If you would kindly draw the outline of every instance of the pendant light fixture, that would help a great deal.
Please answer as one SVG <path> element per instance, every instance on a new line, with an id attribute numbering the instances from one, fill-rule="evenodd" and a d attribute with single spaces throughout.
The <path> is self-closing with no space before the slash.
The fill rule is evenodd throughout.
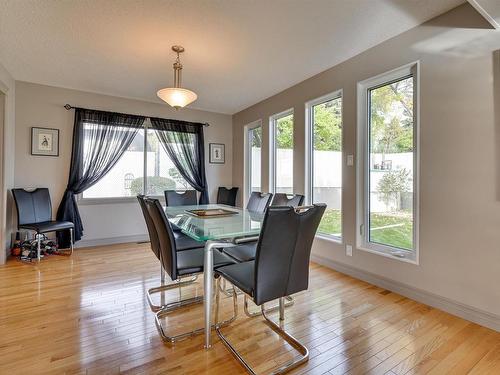
<path id="1" fill-rule="evenodd" d="M 182 108 L 188 105 L 193 102 L 197 99 L 197 94 L 187 89 L 181 88 L 182 69 L 182 65 L 180 61 L 180 53 L 184 52 L 184 48 L 181 46 L 176 45 L 172 46 L 172 50 L 177 53 L 177 57 L 173 65 L 174 73 L 174 87 L 170 88 L 166 88 L 162 89 L 157 92 L 157 96 L 171 106 L 177 109 Z"/>

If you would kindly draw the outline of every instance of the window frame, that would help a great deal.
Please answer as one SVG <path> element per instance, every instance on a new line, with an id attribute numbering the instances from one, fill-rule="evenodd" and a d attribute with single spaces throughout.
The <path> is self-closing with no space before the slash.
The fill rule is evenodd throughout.
<path id="1" fill-rule="evenodd" d="M 295 134 L 295 127 L 294 108 L 290 108 L 288 109 L 274 114 L 269 117 L 269 182 L 269 192 L 275 195 L 276 183 L 276 130 L 276 124 L 278 119 L 292 115 L 293 123 L 293 129 Z M 293 156 L 295 153 L 295 143 L 292 150 Z M 294 175 L 292 178 L 292 191 L 294 188 L 293 184 Z"/>
<path id="2" fill-rule="evenodd" d="M 85 198 L 82 192 L 76 196 L 77 203 L 80 205 L 89 205 L 133 203 L 137 202 L 137 198 L 133 196 L 123 197 L 119 197 Z M 148 130 L 152 129 L 150 119 L 146 118 L 141 129 L 144 131 L 144 137 L 143 165 L 143 169 L 144 173 L 143 180 L 142 194 L 146 195 L 147 179 L 147 151 L 146 153 L 148 140 L 147 133 L 148 135 Z M 149 197 L 157 199 L 164 201 L 165 197 L 162 195 L 150 195 Z"/>
<path id="3" fill-rule="evenodd" d="M 249 132 L 254 130 L 260 127 L 262 133 L 262 120 L 258 119 L 244 126 L 244 187 L 243 202 L 247 202 L 250 196 L 252 191 L 251 180 L 252 176 L 251 174 L 252 168 L 251 157 L 250 153 L 251 153 L 250 141 Z M 262 144 L 261 146 L 261 191 L 262 189 Z"/>
<path id="4" fill-rule="evenodd" d="M 357 249 L 393 259 L 418 265 L 419 261 L 420 193 L 419 189 L 420 173 L 420 61 L 416 61 L 357 83 L 357 145 L 358 149 L 357 172 L 357 186 L 356 243 Z M 369 241 L 369 232 L 368 228 L 369 218 L 369 177 L 370 169 L 369 130 L 370 123 L 369 118 L 369 91 L 402 79 L 413 76 L 413 135 L 414 139 L 413 164 L 413 249 L 409 251 L 399 248 Z"/>
<path id="5" fill-rule="evenodd" d="M 305 196 L 306 204 L 312 204 L 313 199 L 314 163 L 314 152 L 313 136 L 314 132 L 313 115 L 313 107 L 326 102 L 338 99 L 342 99 L 341 108 L 341 122 L 344 123 L 343 96 L 343 89 L 337 90 L 322 96 L 311 100 L 305 103 L 305 129 L 306 133 L 305 140 Z M 343 211 L 341 208 L 341 236 L 336 236 L 324 233 L 317 233 L 315 237 L 323 238 L 341 244 L 344 242 L 344 219 Z M 341 206 L 343 208 L 344 192 L 343 183 L 344 169 L 342 167 Z M 342 164 L 344 164 L 344 132 L 342 128 L 341 145 L 342 143 Z"/>

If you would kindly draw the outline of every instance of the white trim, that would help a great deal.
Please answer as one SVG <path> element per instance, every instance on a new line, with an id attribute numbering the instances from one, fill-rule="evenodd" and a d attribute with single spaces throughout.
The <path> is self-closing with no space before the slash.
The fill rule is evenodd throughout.
<path id="1" fill-rule="evenodd" d="M 343 89 L 341 89 L 311 100 L 305 103 L 305 196 L 306 204 L 312 204 L 313 182 L 313 138 L 312 115 L 312 107 L 332 100 L 341 99 L 341 123 L 344 124 L 343 95 Z M 343 243 L 344 223 L 342 210 L 344 197 L 343 190 L 343 176 L 341 178 L 342 183 L 341 190 L 341 236 L 335 236 L 327 234 L 318 234 L 315 236 L 341 244 Z M 344 132 L 342 128 L 341 139 L 341 146 L 342 164 L 344 163 L 343 149 Z M 342 165 L 342 176 L 343 175 L 344 165 Z"/>
<path id="2" fill-rule="evenodd" d="M 356 247 L 360 250 L 366 251 L 394 259 L 419 265 L 419 249 L 420 193 L 419 189 L 420 175 L 420 62 L 416 61 L 357 83 L 357 142 L 358 156 L 357 160 L 356 213 Z M 407 251 L 389 246 L 368 242 L 366 224 L 368 215 L 366 207 L 369 197 L 367 185 L 369 177 L 369 171 L 365 166 L 369 163 L 367 147 L 367 136 L 368 100 L 367 93 L 369 89 L 389 82 L 398 80 L 408 75 L 413 75 L 415 83 L 414 88 L 414 135 L 415 149 L 413 177 L 414 204 L 413 209 L 414 220 L 413 225 L 413 241 L 414 247 L 413 251 Z"/>
<path id="3" fill-rule="evenodd" d="M 247 203 L 251 193 L 251 169 L 250 150 L 249 144 L 250 140 L 248 136 L 249 131 L 256 129 L 260 127 L 262 133 L 262 120 L 258 119 L 244 126 L 244 163 L 244 175 L 243 198 L 243 204 Z M 261 184 L 262 185 L 262 158 L 261 159 L 261 177 L 260 175 Z M 261 156 L 262 154 L 262 144 L 261 146 Z M 261 186 L 261 191 L 263 187 Z"/>
<path id="4" fill-rule="evenodd" d="M 500 29 L 500 25 L 496 20 L 495 18 L 494 18 L 479 4 L 477 0 L 467 0 L 475 9 L 483 17 L 496 29 Z"/>
<path id="5" fill-rule="evenodd" d="M 294 126 L 294 108 L 290 108 L 286 110 L 269 116 L 269 192 L 275 193 L 276 178 L 275 171 L 276 167 L 275 163 L 276 159 L 275 134 L 275 130 L 276 120 L 289 115 L 292 115 L 292 121 Z"/>
<path id="6" fill-rule="evenodd" d="M 75 244 L 75 248 L 82 248 L 108 245 L 115 244 L 129 243 L 136 242 L 149 242 L 149 236 L 146 234 L 142 235 L 133 235 L 116 237 L 97 239 L 93 239 L 87 240 L 83 239 L 79 241 Z"/>
<path id="7" fill-rule="evenodd" d="M 419 302 L 442 310 L 451 314 L 494 330 L 500 332 L 500 316 L 462 303 L 421 289 L 368 272 L 318 255 L 312 255 L 311 260 L 319 264 L 364 281 L 399 294 Z"/>

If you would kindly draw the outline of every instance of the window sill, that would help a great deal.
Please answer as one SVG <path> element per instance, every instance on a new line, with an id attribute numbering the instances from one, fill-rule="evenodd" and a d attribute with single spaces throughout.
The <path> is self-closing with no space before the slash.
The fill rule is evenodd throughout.
<path id="1" fill-rule="evenodd" d="M 325 234 L 317 233 L 319 234 L 316 234 L 315 238 L 328 241 L 328 242 L 332 242 L 336 244 L 343 245 L 343 238 Z"/>
<path id="2" fill-rule="evenodd" d="M 385 251 L 381 250 L 377 250 L 361 246 L 357 246 L 356 249 L 388 258 L 399 261 L 416 265 L 419 265 L 418 255 L 417 252 L 413 252 L 406 254 L 401 250 L 389 250 Z"/>

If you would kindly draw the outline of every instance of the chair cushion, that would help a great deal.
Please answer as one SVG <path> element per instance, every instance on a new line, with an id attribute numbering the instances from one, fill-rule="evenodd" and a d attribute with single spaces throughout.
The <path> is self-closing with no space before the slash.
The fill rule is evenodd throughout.
<path id="1" fill-rule="evenodd" d="M 228 255 L 232 258 L 239 262 L 245 262 L 250 261 L 255 259 L 257 242 L 248 242 L 232 247 L 222 248 L 222 252 Z"/>
<path id="2" fill-rule="evenodd" d="M 247 294 L 253 297 L 254 289 L 254 279 L 255 261 L 250 261 L 221 267 L 216 270 L 215 273 L 221 276 L 240 289 Z"/>
<path id="3" fill-rule="evenodd" d="M 203 248 L 205 244 L 204 242 L 199 242 L 184 234 L 179 232 L 173 232 L 177 251 L 181 251 L 198 248 Z"/>
<path id="4" fill-rule="evenodd" d="M 39 233 L 43 233 L 62 230 L 74 228 L 74 224 L 72 222 L 64 221 L 46 221 L 44 222 L 35 223 L 29 224 L 24 224 L 19 226 L 20 228 L 25 229 L 33 230 Z"/>
<path id="5" fill-rule="evenodd" d="M 197 273 L 203 272 L 204 260 L 204 248 L 196 248 L 198 249 L 185 250 L 177 253 L 177 263 L 178 273 L 180 276 L 188 274 Z M 233 264 L 236 262 L 226 255 L 214 249 L 213 253 L 214 265 L 214 269 L 223 266 Z"/>

